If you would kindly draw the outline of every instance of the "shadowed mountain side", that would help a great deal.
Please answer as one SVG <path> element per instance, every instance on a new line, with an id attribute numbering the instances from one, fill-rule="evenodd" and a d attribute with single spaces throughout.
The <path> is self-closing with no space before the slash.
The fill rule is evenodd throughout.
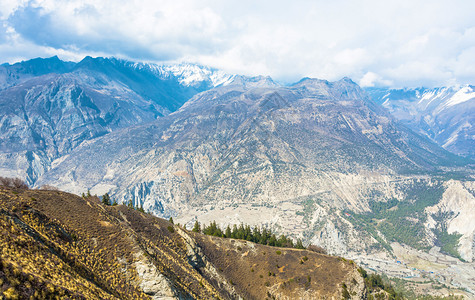
<path id="1" fill-rule="evenodd" d="M 41 175 L 51 168 L 52 161 L 65 155 L 84 142 L 122 128 L 153 121 L 178 109 L 184 102 L 197 93 L 217 85 L 226 83 L 231 80 L 232 76 L 209 68 L 192 65 L 160 66 L 152 64 L 142 64 L 111 58 L 96 58 L 86 57 L 80 63 L 63 62 L 56 57 L 46 59 L 36 59 L 11 65 L 5 64 L 0 66 L 0 170 L 3 175 L 24 177 L 31 185 Z"/>

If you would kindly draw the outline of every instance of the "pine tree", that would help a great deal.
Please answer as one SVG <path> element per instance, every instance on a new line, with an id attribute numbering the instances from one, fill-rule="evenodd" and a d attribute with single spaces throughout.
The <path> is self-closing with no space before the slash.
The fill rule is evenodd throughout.
<path id="1" fill-rule="evenodd" d="M 201 230 L 199 222 L 196 220 L 194 226 L 192 230 L 194 232 L 199 232 L 197 233 L 201 232 Z"/>
<path id="2" fill-rule="evenodd" d="M 250 226 L 251 225 L 246 225 L 244 228 L 244 236 L 243 238 L 248 241 L 252 241 L 252 232 Z"/>
<path id="3" fill-rule="evenodd" d="M 170 223 L 174 224 L 173 218 L 171 217 L 170 216 L 169 221 Z"/>
<path id="4" fill-rule="evenodd" d="M 225 231 L 225 237 L 227 238 L 231 238 L 232 234 L 230 226 L 228 225 Z"/>
<path id="5" fill-rule="evenodd" d="M 277 242 L 277 238 L 276 238 L 275 234 L 272 234 L 267 242 L 268 245 L 272 246 L 276 246 Z"/>
<path id="6" fill-rule="evenodd" d="M 295 246 L 296 249 L 305 249 L 304 245 L 303 244 L 301 239 L 298 239 Z"/>
<path id="7" fill-rule="evenodd" d="M 255 226 L 253 230 L 252 237 L 253 235 L 253 237 L 252 241 L 256 243 L 259 243 L 261 239 L 261 232 L 259 228 L 260 227 Z"/>
<path id="8" fill-rule="evenodd" d="M 89 188 L 87 191 L 87 196 L 88 198 L 92 196 L 91 195 Z"/>
<path id="9" fill-rule="evenodd" d="M 231 237 L 236 239 L 238 238 L 237 235 L 238 234 L 237 231 L 238 233 L 237 225 L 235 224 L 233 224 L 232 234 Z"/>
<path id="10" fill-rule="evenodd" d="M 109 197 L 108 193 L 105 193 L 102 197 L 102 203 L 105 205 L 109 206 L 111 204 L 110 201 L 110 195 Z"/>
<path id="11" fill-rule="evenodd" d="M 134 206 L 132 200 L 129 200 L 127 204 L 128 207 L 130 208 L 134 208 Z"/>

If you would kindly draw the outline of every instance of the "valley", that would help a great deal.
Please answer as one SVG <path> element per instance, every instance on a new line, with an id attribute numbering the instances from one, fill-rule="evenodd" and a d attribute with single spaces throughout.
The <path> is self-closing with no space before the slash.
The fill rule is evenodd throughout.
<path id="1" fill-rule="evenodd" d="M 18 74 L 2 80 L 0 105 L 4 113 L 0 116 L 0 176 L 24 178 L 33 188 L 47 185 L 78 195 L 89 191 L 93 196 L 107 193 L 118 203 L 142 207 L 145 211 L 162 218 L 171 218 L 190 229 L 197 220 L 203 225 L 215 221 L 222 227 L 243 223 L 268 228 L 296 239 L 325 248 L 329 254 L 351 259 L 370 270 L 414 283 L 414 289 L 422 294 L 447 295 L 454 293 L 470 298 L 475 296 L 475 185 L 469 138 L 450 145 L 465 145 L 459 149 L 444 147 L 436 135 L 422 134 L 413 121 L 404 122 L 399 109 L 416 109 L 415 100 L 374 100 L 387 91 L 367 92 L 347 77 L 334 82 L 305 78 L 287 86 L 275 82 L 270 77 L 229 75 L 217 70 L 192 65 L 158 66 L 124 61 L 118 59 L 88 58 L 77 64 L 58 62 L 58 58 L 3 67 L 3 74 Z M 468 100 L 450 106 L 461 121 L 471 123 Z M 22 64 L 36 64 L 40 71 L 29 73 L 21 69 Z M 213 247 L 222 247 L 210 237 Z M 417 119 L 429 120 L 421 112 Z M 138 267 L 147 270 L 147 263 Z"/>

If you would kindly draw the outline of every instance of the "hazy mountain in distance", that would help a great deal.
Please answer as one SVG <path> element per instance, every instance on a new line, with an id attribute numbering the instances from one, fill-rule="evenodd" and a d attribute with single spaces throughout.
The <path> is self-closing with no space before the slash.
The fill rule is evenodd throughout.
<path id="1" fill-rule="evenodd" d="M 394 89 L 372 88 L 366 89 L 374 101 L 378 102 L 384 107 L 389 110 L 392 115 L 413 130 L 430 138 L 444 148 L 456 154 L 473 158 L 475 154 L 475 129 L 472 127 L 475 120 L 475 94 L 474 87 L 470 85 L 436 88 Z"/>
<path id="2" fill-rule="evenodd" d="M 75 67 L 75 63 L 71 62 L 65 62 L 61 60 L 56 56 L 44 59 L 42 58 L 38 58 L 20 62 L 12 65 L 8 64 L 4 64 L 0 65 L 0 90 L 2 90 L 34 77 L 52 73 L 61 74 L 70 71 Z"/>

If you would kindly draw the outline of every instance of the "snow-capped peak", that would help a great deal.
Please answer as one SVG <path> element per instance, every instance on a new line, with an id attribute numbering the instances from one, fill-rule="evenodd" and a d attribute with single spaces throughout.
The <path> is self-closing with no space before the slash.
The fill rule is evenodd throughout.
<path id="1" fill-rule="evenodd" d="M 175 77 L 182 85 L 189 86 L 199 87 L 204 84 L 210 87 L 215 87 L 228 84 L 232 82 L 235 76 L 235 75 L 228 74 L 220 70 L 191 63 L 167 64 L 160 65 L 152 63 L 134 63 L 134 67 L 138 69 L 147 69 L 156 74 L 162 78 L 166 78 Z"/>
<path id="2" fill-rule="evenodd" d="M 220 70 L 215 69 L 194 64 L 186 63 L 171 65 L 162 65 L 161 67 L 165 72 L 173 74 L 182 84 L 189 86 L 199 85 L 203 82 L 208 82 L 214 87 L 229 84 L 235 76 L 226 73 Z"/>
<path id="3" fill-rule="evenodd" d="M 470 100 L 475 98 L 475 93 L 472 87 L 470 86 L 464 86 L 451 97 L 446 103 L 447 107 L 453 106 Z"/>

